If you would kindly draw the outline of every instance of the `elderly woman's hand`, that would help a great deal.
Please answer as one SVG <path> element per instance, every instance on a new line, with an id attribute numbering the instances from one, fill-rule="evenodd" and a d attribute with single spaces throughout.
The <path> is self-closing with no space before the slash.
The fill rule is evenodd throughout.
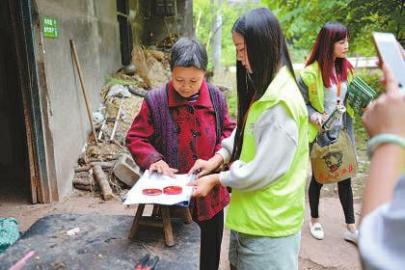
<path id="1" fill-rule="evenodd" d="M 219 174 L 211 174 L 198 179 L 188 184 L 194 187 L 193 193 L 192 196 L 195 197 L 203 197 L 207 196 L 212 189 L 218 184 L 220 184 L 219 178 Z"/>
<path id="2" fill-rule="evenodd" d="M 193 167 L 189 170 L 189 174 L 196 173 L 197 177 L 201 177 L 208 174 L 212 172 L 223 164 L 223 159 L 221 155 L 217 154 L 216 153 L 213 157 L 208 160 L 205 160 L 199 159 L 194 163 Z"/>
<path id="3" fill-rule="evenodd" d="M 178 170 L 170 167 L 165 161 L 161 160 L 158 161 L 150 165 L 149 170 L 152 172 L 157 172 L 171 177 L 175 177 L 175 174 Z"/>

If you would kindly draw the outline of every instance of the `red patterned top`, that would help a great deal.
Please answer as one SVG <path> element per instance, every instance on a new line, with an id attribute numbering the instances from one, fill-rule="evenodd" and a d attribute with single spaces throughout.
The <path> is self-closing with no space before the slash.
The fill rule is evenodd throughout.
<path id="1" fill-rule="evenodd" d="M 208 159 L 214 155 L 216 151 L 220 149 L 220 144 L 216 144 L 216 134 L 215 115 L 208 89 L 207 83 L 203 81 L 199 94 L 196 99 L 189 100 L 182 97 L 174 90 L 172 84 L 169 82 L 168 93 L 168 104 L 171 115 L 176 127 L 176 131 L 178 142 L 178 147 L 177 151 L 178 155 L 179 173 L 187 173 L 197 159 Z M 139 113 L 135 118 L 127 135 L 127 146 L 137 164 L 144 170 L 149 168 L 152 163 L 165 158 L 162 154 L 157 151 L 152 142 L 152 137 L 160 134 L 154 134 L 154 128 L 148 103 L 144 101 Z M 210 219 L 225 207 L 229 202 L 229 195 L 225 187 L 219 186 L 211 191 L 205 198 L 197 198 L 192 205 L 194 205 L 193 214 L 199 221 Z M 221 140 L 229 136 L 236 125 L 229 117 L 227 108 L 225 108 Z"/>

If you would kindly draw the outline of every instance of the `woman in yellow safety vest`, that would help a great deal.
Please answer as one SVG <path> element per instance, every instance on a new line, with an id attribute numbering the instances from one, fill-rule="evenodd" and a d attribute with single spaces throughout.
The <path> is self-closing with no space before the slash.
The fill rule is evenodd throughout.
<path id="1" fill-rule="evenodd" d="M 353 76 L 353 67 L 346 58 L 346 54 L 348 51 L 348 32 L 346 27 L 339 23 L 326 23 L 320 30 L 305 67 L 298 81 L 301 86 L 303 96 L 307 104 L 310 125 L 309 126 L 309 141 L 313 142 L 323 124 L 328 117 L 338 105 L 346 105 L 346 111 L 343 115 L 342 120 L 337 122 L 328 132 L 332 137 L 337 135 L 342 128 L 346 128 L 354 146 L 353 123 L 352 125 L 353 114 L 353 110 L 348 104 L 344 104 L 348 85 L 351 81 Z M 357 230 L 355 224 L 355 220 L 353 206 L 353 195 L 351 185 L 351 178 L 338 182 L 338 190 L 339 196 L 344 213 L 347 227 L 344 233 L 344 239 L 357 244 Z M 324 239 L 324 232 L 319 219 L 318 211 L 320 192 L 322 185 L 312 177 L 308 190 L 310 208 L 311 210 L 310 232 L 313 237 L 320 240 Z"/>
<path id="2" fill-rule="evenodd" d="M 194 196 L 205 196 L 209 191 L 219 185 L 232 187 L 232 194 L 225 225 L 231 230 L 229 254 L 231 269 L 298 269 L 298 255 L 300 243 L 300 232 L 304 216 L 305 181 L 308 167 L 308 124 L 306 107 L 297 85 L 285 41 L 278 20 L 268 9 L 260 8 L 248 12 L 236 21 L 231 32 L 237 56 L 237 83 L 238 105 L 237 127 L 229 138 L 222 141 L 222 148 L 209 160 L 198 160 L 189 172 L 197 173 L 198 178 L 194 183 Z M 228 171 L 207 175 L 225 163 L 233 162 Z"/>

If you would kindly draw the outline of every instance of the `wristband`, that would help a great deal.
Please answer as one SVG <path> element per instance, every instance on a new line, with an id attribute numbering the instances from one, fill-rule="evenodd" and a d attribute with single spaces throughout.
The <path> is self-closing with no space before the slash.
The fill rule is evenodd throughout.
<path id="1" fill-rule="evenodd" d="M 389 143 L 398 145 L 405 149 L 405 138 L 397 135 L 387 133 L 383 133 L 375 136 L 370 139 L 367 144 L 367 154 L 370 159 L 374 151 L 379 145 Z"/>

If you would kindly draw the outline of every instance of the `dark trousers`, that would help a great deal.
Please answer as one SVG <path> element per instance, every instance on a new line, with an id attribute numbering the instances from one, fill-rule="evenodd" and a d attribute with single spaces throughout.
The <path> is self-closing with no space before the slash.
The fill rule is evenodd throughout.
<path id="1" fill-rule="evenodd" d="M 224 221 L 224 214 L 222 210 L 209 220 L 201 221 L 195 220 L 199 226 L 201 231 L 200 256 L 200 270 L 217 270 L 219 267 L 220 256 L 221 248 L 221 244 L 223 235 Z"/>
<path id="2" fill-rule="evenodd" d="M 354 212 L 353 205 L 353 194 L 351 184 L 351 178 L 338 182 L 338 192 L 340 201 L 344 212 L 345 220 L 346 224 L 354 224 L 355 222 Z M 318 210 L 320 194 L 320 191 L 323 185 L 319 183 L 312 177 L 308 191 L 310 208 L 311 210 L 311 218 L 318 218 L 319 216 Z"/>

